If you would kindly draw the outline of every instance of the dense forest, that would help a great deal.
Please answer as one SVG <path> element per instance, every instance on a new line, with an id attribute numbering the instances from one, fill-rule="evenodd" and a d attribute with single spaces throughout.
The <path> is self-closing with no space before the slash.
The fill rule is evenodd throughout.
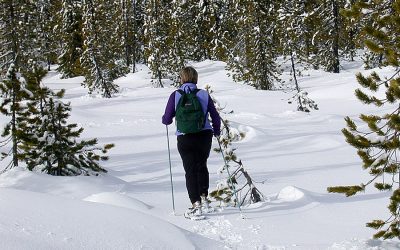
<path id="1" fill-rule="evenodd" d="M 134 72 L 136 63 L 146 64 L 153 71 L 154 86 L 163 86 L 163 79 L 170 79 L 177 83 L 177 72 L 189 61 L 199 61 L 207 59 L 224 61 L 232 72 L 235 80 L 247 83 L 258 89 L 269 90 L 277 88 L 282 69 L 277 58 L 292 60 L 294 65 L 302 64 L 331 72 L 340 73 L 340 58 L 353 60 L 357 49 L 367 46 L 373 50 L 363 55 L 367 68 L 386 64 L 389 59 L 383 50 L 381 42 L 371 39 L 371 35 L 386 36 L 385 40 L 396 40 L 396 34 L 390 32 L 390 26 L 385 25 L 386 16 L 394 12 L 393 1 L 340 1 L 334 0 L 286 1 L 222 0 L 162 0 L 145 0 L 115 1 L 93 0 L 84 1 L 64 0 L 13 1 L 2 0 L 0 18 L 1 31 L 0 38 L 0 72 L 3 77 L 13 63 L 18 71 L 22 72 L 28 68 L 29 62 L 33 60 L 43 66 L 57 64 L 58 70 L 64 77 L 85 76 L 85 85 L 90 92 L 100 92 L 105 97 L 110 97 L 119 90 L 113 80 L 129 72 Z"/>

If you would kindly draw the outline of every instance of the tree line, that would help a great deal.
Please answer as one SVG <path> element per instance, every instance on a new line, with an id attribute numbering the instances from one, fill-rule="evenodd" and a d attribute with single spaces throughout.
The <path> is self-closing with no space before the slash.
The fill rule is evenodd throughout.
<path id="1" fill-rule="evenodd" d="M 155 86 L 163 86 L 163 79 L 170 79 L 176 83 L 179 81 L 177 73 L 188 61 L 219 60 L 227 62 L 227 69 L 231 71 L 234 80 L 242 81 L 259 89 L 268 90 L 277 88 L 282 70 L 278 62 L 279 57 L 292 58 L 295 65 L 302 63 L 331 72 L 340 73 L 340 58 L 353 59 L 357 48 L 363 48 L 362 27 L 363 22 L 371 22 L 370 18 L 345 18 L 340 11 L 351 8 L 356 1 L 332 0 L 275 1 L 235 0 L 128 0 L 115 1 L 95 0 L 57 0 L 19 1 L 1 0 L 0 73 L 4 76 L 12 62 L 18 70 L 26 67 L 30 59 L 49 65 L 58 64 L 58 70 L 64 77 L 85 76 L 84 86 L 91 92 L 99 92 L 107 99 L 119 91 L 113 80 L 129 72 L 134 72 L 136 63 L 144 63 L 150 67 Z M 384 62 L 384 56 L 370 53 L 364 57 L 371 67 Z"/>

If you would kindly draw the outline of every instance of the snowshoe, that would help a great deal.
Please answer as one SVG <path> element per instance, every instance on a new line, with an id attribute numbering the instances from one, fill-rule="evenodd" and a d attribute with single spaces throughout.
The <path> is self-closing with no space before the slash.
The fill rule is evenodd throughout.
<path id="1" fill-rule="evenodd" d="M 210 206 L 211 201 L 206 197 L 205 196 L 201 196 L 201 209 L 203 214 L 211 213 L 215 212 L 215 209 L 214 208 Z"/>
<path id="2" fill-rule="evenodd" d="M 193 207 L 189 208 L 188 209 L 184 214 L 184 217 L 188 219 L 195 220 L 202 220 L 206 218 L 203 214 L 202 216 L 202 210 L 201 203 L 199 202 L 195 202 L 193 205 Z"/>

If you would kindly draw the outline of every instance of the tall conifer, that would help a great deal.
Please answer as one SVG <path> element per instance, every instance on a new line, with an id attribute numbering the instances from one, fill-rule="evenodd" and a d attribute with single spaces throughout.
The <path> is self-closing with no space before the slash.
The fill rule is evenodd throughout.
<path id="1" fill-rule="evenodd" d="M 168 43 L 170 23 L 171 19 L 170 1 L 150 0 L 146 2 L 145 9 L 146 16 L 144 24 L 145 47 L 144 51 L 148 66 L 152 72 L 152 77 L 155 81 L 154 85 L 158 87 L 163 87 L 162 79 L 166 78 L 166 68 L 169 52 L 172 48 Z"/>
<path id="2" fill-rule="evenodd" d="M 100 92 L 103 97 L 109 98 L 118 92 L 118 86 L 112 82 L 127 73 L 128 69 L 121 58 L 123 54 L 123 47 L 120 42 L 122 36 L 122 32 L 119 28 L 119 23 L 115 21 L 120 13 L 116 2 L 100 0 L 85 0 L 83 3 L 83 32 L 84 46 L 81 61 L 85 78 L 84 85 L 89 89 L 89 93 L 96 92 Z"/>
<path id="3" fill-rule="evenodd" d="M 8 70 L 12 63 L 18 72 L 21 67 L 25 67 L 30 59 L 38 56 L 38 45 L 36 36 L 37 20 L 37 15 L 34 3 L 30 1 L 18 0 L 19 1 L 3 0 L 0 3 L 0 79 Z"/>
<path id="4" fill-rule="evenodd" d="M 81 1 L 75 0 L 62 0 L 62 6 L 58 15 L 62 20 L 57 28 L 57 32 L 60 36 L 61 50 L 58 60 L 59 66 L 58 70 L 65 78 L 72 77 L 82 75 L 82 68 L 80 60 L 83 50 L 82 23 L 82 8 Z"/>
<path id="5" fill-rule="evenodd" d="M 363 168 L 368 171 L 371 176 L 370 180 L 360 185 L 329 187 L 328 192 L 345 193 L 348 197 L 364 190 L 367 186 L 373 184 L 379 191 L 389 191 L 391 195 L 388 208 L 391 215 L 387 220 L 378 219 L 366 224 L 366 226 L 379 230 L 373 237 L 386 239 L 400 236 L 400 162 L 397 156 L 399 152 L 400 144 L 400 69 L 400 0 L 382 1 L 377 4 L 373 1 L 368 2 L 359 1 L 352 7 L 353 14 L 362 15 L 370 15 L 374 17 L 372 22 L 363 27 L 366 39 L 366 46 L 374 53 L 383 55 L 385 59 L 385 64 L 394 67 L 394 73 L 388 78 L 383 79 L 375 72 L 367 77 L 357 73 L 357 79 L 360 85 L 368 90 L 368 93 L 357 88 L 356 95 L 361 102 L 374 105 L 379 108 L 389 107 L 390 111 L 383 114 L 361 114 L 360 119 L 365 126 L 358 126 L 350 117 L 346 117 L 347 127 L 342 130 L 347 142 L 355 148 L 363 163 Z M 373 94 L 383 87 L 385 91 L 385 97 Z"/>
<path id="6" fill-rule="evenodd" d="M 60 51 L 58 43 L 61 34 L 54 28 L 59 26 L 61 21 L 59 14 L 61 10 L 61 0 L 40 0 L 35 2 L 37 17 L 37 21 L 36 25 L 35 34 L 38 44 L 38 57 L 35 58 L 47 63 L 47 70 L 50 70 L 50 65 L 57 63 L 57 56 Z"/>
<path id="7" fill-rule="evenodd" d="M 274 83 L 278 82 L 280 71 L 276 63 L 277 51 L 277 47 L 274 43 L 274 39 L 276 29 L 274 20 L 276 19 L 277 7 L 275 1 L 236 0 L 233 7 L 236 11 L 234 16 L 237 21 L 237 28 L 239 31 L 234 43 L 231 48 L 230 57 L 228 63 L 228 69 L 234 72 L 233 79 L 237 81 L 243 81 L 253 86 L 258 89 L 269 90 L 274 88 Z"/>
<path id="8" fill-rule="evenodd" d="M 55 93 L 48 88 L 43 86 L 42 81 L 47 72 L 40 66 L 36 63 L 32 62 L 29 69 L 24 73 L 24 80 L 31 91 L 32 91 L 26 106 L 27 110 L 24 118 L 25 124 L 22 136 L 23 143 L 19 147 L 19 154 L 26 164 L 29 170 L 38 169 L 52 175 L 78 175 L 83 174 L 88 175 L 107 171 L 99 165 L 99 161 L 109 159 L 105 155 L 109 149 L 113 147 L 113 144 L 108 144 L 103 147 L 97 146 L 97 140 L 78 140 L 84 128 L 80 128 L 75 124 L 68 123 L 68 118 L 71 110 L 70 105 L 62 102 L 65 91 L 61 90 Z"/>
<path id="9" fill-rule="evenodd" d="M 11 149 L 6 152 L 2 152 L 2 160 L 11 156 L 12 160 L 6 166 L 3 171 L 13 167 L 17 167 L 22 157 L 19 151 L 20 148 L 23 143 L 24 134 L 28 125 L 26 121 L 27 112 L 27 108 L 24 102 L 30 93 L 21 80 L 17 72 L 15 64 L 12 63 L 5 77 L 1 83 L 0 81 L 0 92 L 2 99 L 0 105 L 0 112 L 5 116 L 9 117 L 9 121 L 6 123 L 2 133 L 4 139 L 1 143 L 1 147 L 5 147 L 11 143 Z"/>
<path id="10" fill-rule="evenodd" d="M 312 109 L 318 109 L 318 108 L 314 101 L 308 97 L 308 93 L 302 90 L 298 81 L 298 76 L 301 76 L 301 71 L 309 62 L 308 48 L 309 44 L 307 43 L 310 19 L 314 13 L 310 13 L 306 1 L 282 1 L 279 10 L 278 25 L 279 23 L 280 48 L 284 57 L 288 57 L 291 67 L 291 80 L 294 84 L 294 88 L 296 92 L 292 99 L 296 101 L 298 105 L 298 110 L 308 112 Z"/>
<path id="11" fill-rule="evenodd" d="M 315 56 L 316 64 L 324 67 L 327 72 L 340 73 L 340 63 L 341 33 L 345 31 L 342 15 L 340 15 L 340 9 L 344 8 L 346 2 L 342 0 L 318 0 L 316 7 L 315 14 L 317 17 L 315 20 L 315 25 L 317 25 L 317 31 L 314 35 L 314 42 L 317 46 L 317 50 Z"/>

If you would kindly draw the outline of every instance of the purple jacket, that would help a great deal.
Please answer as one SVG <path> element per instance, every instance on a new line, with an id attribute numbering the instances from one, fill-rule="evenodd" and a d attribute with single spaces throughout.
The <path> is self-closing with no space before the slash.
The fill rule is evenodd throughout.
<path id="1" fill-rule="evenodd" d="M 213 134 L 216 136 L 220 136 L 220 131 L 221 119 L 218 113 L 210 96 L 206 90 L 200 90 L 196 94 L 202 106 L 202 108 L 207 118 L 203 130 L 213 130 Z M 181 96 L 181 95 L 178 91 L 174 91 L 170 96 L 166 106 L 164 115 L 162 117 L 162 124 L 168 125 L 172 123 L 175 116 L 176 107 Z M 190 83 L 185 83 L 179 88 L 185 92 L 192 91 L 197 88 L 196 84 Z M 209 112 L 212 122 L 212 127 L 208 118 L 208 114 Z M 177 130 L 175 135 L 181 135 L 184 134 Z"/>

